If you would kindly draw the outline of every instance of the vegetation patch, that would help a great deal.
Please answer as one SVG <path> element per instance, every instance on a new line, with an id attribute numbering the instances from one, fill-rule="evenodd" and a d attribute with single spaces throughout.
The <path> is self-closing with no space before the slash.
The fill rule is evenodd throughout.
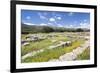
<path id="1" fill-rule="evenodd" d="M 79 40 L 74 42 L 73 42 L 71 46 L 60 47 L 53 49 L 45 49 L 45 51 L 40 53 L 37 53 L 35 56 L 31 57 L 33 56 L 29 57 L 28 57 L 21 61 L 24 62 L 28 62 L 26 63 L 35 62 L 46 62 L 52 59 L 57 59 L 62 55 L 66 53 L 70 52 L 74 49 L 81 45 L 83 42 L 84 44 L 84 40 Z"/>
<path id="2" fill-rule="evenodd" d="M 90 58 L 90 48 L 87 48 L 82 54 L 78 55 L 77 60 L 89 60 Z"/>

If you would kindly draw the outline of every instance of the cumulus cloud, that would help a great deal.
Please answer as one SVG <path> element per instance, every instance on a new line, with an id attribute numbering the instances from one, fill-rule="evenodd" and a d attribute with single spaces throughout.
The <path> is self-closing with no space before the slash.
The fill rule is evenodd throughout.
<path id="1" fill-rule="evenodd" d="M 27 16 L 26 19 L 28 19 L 28 20 L 32 18 L 29 16 Z"/>
<path id="2" fill-rule="evenodd" d="M 68 25 L 71 27 L 73 27 L 73 25 Z"/>
<path id="3" fill-rule="evenodd" d="M 82 21 L 87 22 L 87 20 L 85 19 Z"/>
<path id="4" fill-rule="evenodd" d="M 61 20 L 61 17 L 57 17 L 58 20 Z"/>
<path id="5" fill-rule="evenodd" d="M 54 22 L 55 20 L 55 18 L 50 18 L 49 21 Z"/>

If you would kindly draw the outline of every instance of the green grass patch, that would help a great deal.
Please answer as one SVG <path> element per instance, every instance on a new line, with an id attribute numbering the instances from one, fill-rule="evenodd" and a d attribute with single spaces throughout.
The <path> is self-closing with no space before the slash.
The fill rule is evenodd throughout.
<path id="1" fill-rule="evenodd" d="M 59 41 L 67 41 L 67 37 L 63 37 L 59 36 L 60 37 L 48 38 L 47 38 L 44 40 L 32 42 L 29 42 L 29 45 L 25 46 L 21 46 L 21 54 L 22 56 L 28 53 L 36 50 L 45 49 L 52 45 L 56 45 L 60 43 Z M 57 40 L 54 42 L 52 42 L 52 40 Z M 25 37 L 24 34 L 23 36 Z"/>
<path id="2" fill-rule="evenodd" d="M 81 45 L 83 42 L 84 44 L 84 40 L 79 40 L 74 42 L 73 42 L 71 46 L 67 47 L 69 46 L 54 48 L 56 49 L 50 49 L 52 50 L 48 49 L 45 49 L 45 51 L 40 53 L 38 53 L 34 56 L 32 57 L 28 57 L 25 59 L 21 61 L 23 62 L 28 62 L 26 63 L 35 62 L 46 62 L 52 59 L 56 59 L 60 57 L 62 55 L 66 53 L 70 52 L 74 49 Z"/>
<path id="3" fill-rule="evenodd" d="M 89 60 L 90 58 L 90 48 L 87 48 L 82 54 L 78 55 L 77 60 Z"/>

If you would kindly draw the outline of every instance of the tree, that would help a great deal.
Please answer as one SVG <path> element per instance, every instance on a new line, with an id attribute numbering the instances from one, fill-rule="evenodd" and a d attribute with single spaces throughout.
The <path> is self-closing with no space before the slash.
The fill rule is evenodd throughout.
<path id="1" fill-rule="evenodd" d="M 84 30 L 80 28 L 76 29 L 76 32 L 83 32 Z"/>
<path id="2" fill-rule="evenodd" d="M 52 27 L 44 26 L 42 30 L 42 32 L 46 33 L 53 32 L 54 32 L 54 29 Z"/>

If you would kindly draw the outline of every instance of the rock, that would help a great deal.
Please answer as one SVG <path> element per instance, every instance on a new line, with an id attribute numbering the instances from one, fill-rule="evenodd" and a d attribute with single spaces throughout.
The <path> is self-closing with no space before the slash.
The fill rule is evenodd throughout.
<path id="1" fill-rule="evenodd" d="M 42 49 L 38 51 L 42 52 L 45 50 Z"/>
<path id="2" fill-rule="evenodd" d="M 64 55 L 59 58 L 61 61 L 71 61 L 75 59 L 76 58 L 76 54 L 75 54 L 71 52 L 72 53 L 68 53 Z"/>
<path id="3" fill-rule="evenodd" d="M 21 45 L 25 46 L 30 45 L 28 44 L 30 43 L 26 42 Z"/>
<path id="4" fill-rule="evenodd" d="M 87 48 L 89 45 L 89 41 L 86 41 L 85 44 L 84 44 L 80 47 L 78 47 L 71 52 L 69 53 L 67 53 L 59 57 L 59 60 L 62 61 L 71 61 L 76 59 L 78 55 L 82 53 L 86 48 L 87 50 Z"/>

